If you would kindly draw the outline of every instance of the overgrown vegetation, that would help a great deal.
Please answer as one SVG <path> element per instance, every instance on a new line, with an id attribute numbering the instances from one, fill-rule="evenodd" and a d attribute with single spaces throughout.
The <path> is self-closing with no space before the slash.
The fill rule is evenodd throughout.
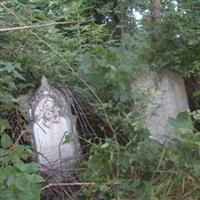
<path id="1" fill-rule="evenodd" d="M 91 125 L 96 135 L 89 132 L 80 136 L 89 144 L 89 153 L 80 165 L 81 170 L 76 173 L 80 183 L 89 183 L 81 188 L 72 199 L 85 199 L 122 200 L 129 199 L 144 200 L 199 199 L 200 154 L 200 136 L 198 128 L 194 129 L 187 113 L 180 113 L 176 119 L 170 119 L 169 123 L 174 133 L 178 136 L 167 145 L 162 145 L 151 139 L 148 130 L 143 128 L 143 121 L 139 114 L 142 108 L 138 102 L 146 101 L 143 95 L 131 88 L 131 82 L 142 73 L 152 70 L 159 71 L 164 68 L 175 70 L 191 81 L 195 94 L 190 96 L 194 112 L 190 113 L 197 128 L 199 121 L 199 84 L 198 80 L 200 71 L 199 51 L 200 27 L 199 0 L 183 1 L 170 0 L 160 1 L 161 5 L 160 21 L 153 21 L 150 10 L 154 1 L 140 0 L 117 0 L 111 1 L 103 0 L 99 1 L 79 0 L 74 1 L 66 0 L 33 0 L 29 1 L 21 0 L 8 0 L 1 2 L 0 7 L 0 132 L 1 139 L 0 158 L 0 199 L 17 200 L 40 199 L 41 185 L 45 183 L 41 177 L 37 174 L 39 166 L 30 160 L 31 154 L 26 123 L 26 115 L 23 107 L 17 97 L 33 89 L 40 79 L 42 75 L 46 75 L 52 83 L 58 86 L 69 85 L 72 89 L 75 97 L 83 102 L 87 102 L 94 112 L 99 113 L 106 127 L 102 125 Z M 93 140 L 94 136 L 99 136 L 98 140 Z M 99 132 L 104 133 L 101 138 Z M 158 40 L 154 37 L 160 36 Z"/>

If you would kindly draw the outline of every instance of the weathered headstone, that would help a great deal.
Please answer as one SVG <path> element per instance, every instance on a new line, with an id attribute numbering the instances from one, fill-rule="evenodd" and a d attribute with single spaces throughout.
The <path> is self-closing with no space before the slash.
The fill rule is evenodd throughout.
<path id="1" fill-rule="evenodd" d="M 181 112 L 188 111 L 189 109 L 187 97 L 183 78 L 179 75 L 177 73 L 166 70 L 163 70 L 159 75 L 155 72 L 151 72 L 147 74 L 141 76 L 134 82 L 133 87 L 137 88 L 141 91 L 147 92 L 150 96 L 148 103 L 145 115 L 145 121 L 146 127 L 150 132 L 153 138 L 157 140 L 161 143 L 165 143 L 172 137 L 168 122 L 169 117 L 176 118 L 177 114 Z"/>
<path id="2" fill-rule="evenodd" d="M 23 99 L 28 105 L 29 109 L 29 120 L 30 118 L 29 126 L 32 138 L 33 148 L 35 153 L 35 157 L 41 166 L 41 171 L 44 172 L 50 169 L 55 171 L 60 169 L 69 170 L 74 170 L 74 165 L 80 156 L 80 147 L 76 131 L 76 117 L 72 114 L 71 107 L 71 100 L 69 95 L 65 93 L 65 94 L 60 90 L 49 85 L 47 80 L 44 76 L 41 81 L 40 87 L 34 92 L 30 94 L 24 96 Z M 71 174 L 70 172 L 65 174 L 67 175 Z M 66 143 L 66 136 L 68 141 Z"/>

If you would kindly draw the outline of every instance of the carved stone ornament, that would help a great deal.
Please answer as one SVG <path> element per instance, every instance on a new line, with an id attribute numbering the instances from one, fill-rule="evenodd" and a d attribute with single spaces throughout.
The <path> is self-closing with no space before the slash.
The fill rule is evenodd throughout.
<path id="1" fill-rule="evenodd" d="M 73 170 L 74 165 L 80 156 L 80 146 L 77 135 L 76 130 L 76 117 L 72 113 L 71 108 L 72 102 L 69 93 L 64 92 L 61 90 L 50 86 L 47 80 L 44 76 L 41 81 L 41 85 L 34 93 L 24 96 L 23 99 L 28 105 L 29 113 L 29 126 L 32 138 L 33 149 L 34 151 L 34 156 L 41 166 L 41 172 L 49 169 L 57 170 L 55 169 L 64 169 Z"/>

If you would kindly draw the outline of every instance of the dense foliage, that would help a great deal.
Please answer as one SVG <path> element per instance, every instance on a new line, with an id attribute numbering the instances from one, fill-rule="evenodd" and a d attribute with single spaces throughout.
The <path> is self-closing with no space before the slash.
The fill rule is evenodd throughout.
<path id="1" fill-rule="evenodd" d="M 195 93 L 193 97 L 195 101 L 194 109 L 199 109 L 199 86 L 198 81 L 200 70 L 199 52 L 200 28 L 199 0 L 183 1 L 168 0 L 161 2 L 161 18 L 159 22 L 153 23 L 150 16 L 151 3 L 147 0 L 116 0 L 112 1 L 104 0 L 78 0 L 74 1 L 66 0 L 33 0 L 29 1 L 21 0 L 9 0 L 1 2 L 0 7 L 0 133 L 1 140 L 0 157 L 0 199 L 12 200 L 17 199 L 40 199 L 42 178 L 37 175 L 38 169 L 37 165 L 30 161 L 31 149 L 28 145 L 28 133 L 26 125 L 26 112 L 17 97 L 33 89 L 38 82 L 42 75 L 46 75 L 52 83 L 58 86 L 68 85 L 72 87 L 75 95 L 83 101 L 89 103 L 93 110 L 103 116 L 109 128 L 109 133 L 104 133 L 108 136 L 92 144 L 90 139 L 86 138 L 90 146 L 90 155 L 79 166 L 86 170 L 76 173 L 80 181 L 90 183 L 84 190 L 80 190 L 78 199 L 124 200 L 129 199 L 148 200 L 165 199 L 199 199 L 200 154 L 199 131 L 194 129 L 187 113 L 180 113 L 176 119 L 170 119 L 169 123 L 173 131 L 178 137 L 167 145 L 162 145 L 151 139 L 147 130 L 143 128 L 143 120 L 140 115 L 147 97 L 130 88 L 132 81 L 141 74 L 153 70 L 159 71 L 164 68 L 175 70 L 193 81 L 195 88 Z M 199 111 L 194 111 L 191 115 L 195 122 L 199 122 Z M 157 45 L 153 38 L 154 33 L 159 30 L 159 41 Z"/>

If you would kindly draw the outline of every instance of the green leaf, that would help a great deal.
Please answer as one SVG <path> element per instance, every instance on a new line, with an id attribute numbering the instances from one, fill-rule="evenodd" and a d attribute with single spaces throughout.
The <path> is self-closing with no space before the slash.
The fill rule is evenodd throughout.
<path id="1" fill-rule="evenodd" d="M 195 97 L 199 97 L 200 95 L 200 91 L 196 91 L 192 93 L 192 96 Z"/>
<path id="2" fill-rule="evenodd" d="M 25 180 L 24 176 L 18 176 L 17 178 L 16 176 L 15 183 L 15 187 L 20 190 L 22 191 L 26 191 L 27 189 L 27 185 L 28 187 L 26 179 Z"/>
<path id="3" fill-rule="evenodd" d="M 29 173 L 34 173 L 38 171 L 38 164 L 36 163 L 30 163 L 26 164 L 26 171 Z"/>
<path id="4" fill-rule="evenodd" d="M 190 116 L 188 112 L 186 111 L 184 112 L 182 112 L 178 113 L 178 114 L 176 118 L 177 120 L 184 121 L 190 120 Z"/>
<path id="5" fill-rule="evenodd" d="M 175 119 L 171 117 L 169 117 L 168 122 L 172 127 L 176 129 L 183 128 L 188 128 L 192 126 L 192 123 L 188 112 L 182 112 L 178 114 L 176 118 L 177 119 Z"/>
<path id="6" fill-rule="evenodd" d="M 7 182 L 7 186 L 10 187 L 14 185 L 15 185 L 15 181 L 16 177 L 14 174 L 11 174 L 8 178 Z"/>
<path id="7" fill-rule="evenodd" d="M 44 181 L 44 180 L 41 176 L 32 174 L 33 175 L 28 174 L 27 176 L 26 174 L 26 179 L 31 183 L 40 183 Z"/>
<path id="8" fill-rule="evenodd" d="M 198 177 L 200 174 L 200 162 L 195 162 L 191 164 L 193 165 L 192 166 L 194 170 L 194 171 Z"/>
<path id="9" fill-rule="evenodd" d="M 16 71 L 14 73 L 14 77 L 25 81 L 24 77 Z"/>
<path id="10" fill-rule="evenodd" d="M 0 193 L 0 199 L 3 200 L 14 200 L 13 193 L 11 193 L 9 189 L 7 189 L 1 192 Z"/>
<path id="11" fill-rule="evenodd" d="M 100 191 L 104 193 L 109 192 L 109 186 L 108 188 L 107 184 L 102 184 L 99 189 L 100 189 Z"/>
<path id="12" fill-rule="evenodd" d="M 101 147 L 102 149 L 105 148 L 109 146 L 109 143 L 105 142 L 107 143 L 102 144 Z"/>
<path id="13" fill-rule="evenodd" d="M 64 141 L 62 144 L 70 143 L 71 142 L 75 140 L 75 136 L 72 134 L 70 133 L 66 135 L 65 134 Z"/>
<path id="14" fill-rule="evenodd" d="M 15 164 L 15 165 L 20 171 L 30 173 L 34 173 L 38 171 L 38 164 L 34 163 L 24 163 L 23 162 L 19 163 Z"/>
<path id="15" fill-rule="evenodd" d="M 13 166 L 8 165 L 8 167 L 7 165 L 4 169 L 3 167 L 3 173 L 4 177 L 8 177 L 13 174 L 15 174 L 15 170 Z"/>
<path id="16" fill-rule="evenodd" d="M 33 200 L 33 196 L 34 194 L 29 190 L 31 189 L 28 190 L 19 192 L 18 195 L 17 194 L 19 200 Z"/>
<path id="17" fill-rule="evenodd" d="M 3 134 L 1 138 L 1 145 L 3 148 L 7 148 L 12 144 L 12 140 L 11 140 L 10 136 L 6 135 L 8 134 Z"/>
<path id="18" fill-rule="evenodd" d="M 0 134 L 2 134 L 6 129 L 10 129 L 11 127 L 8 121 L 8 120 L 0 118 Z"/>

